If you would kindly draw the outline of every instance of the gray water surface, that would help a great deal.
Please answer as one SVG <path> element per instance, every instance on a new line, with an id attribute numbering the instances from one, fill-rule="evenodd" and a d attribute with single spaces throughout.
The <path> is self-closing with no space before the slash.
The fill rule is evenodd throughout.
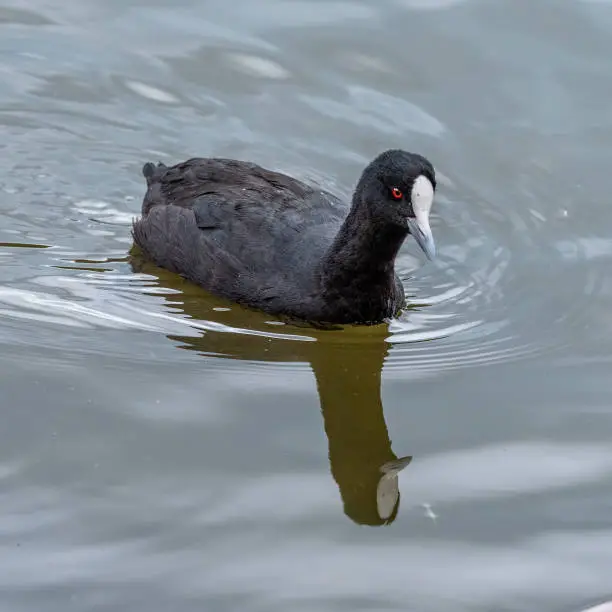
<path id="1" fill-rule="evenodd" d="M 125 0 L 0 0 L 0 608 L 1 612 L 171 611 L 575 611 L 612 595 L 612 88 L 612 2 L 570 0 L 234 0 Z M 382 149 L 398 146 L 423 153 L 433 161 L 441 179 L 432 222 L 440 257 L 429 263 L 409 239 L 398 262 L 412 307 L 388 325 L 327 331 L 295 326 L 228 304 L 130 254 L 130 221 L 138 214 L 145 184 L 139 170 L 145 161 L 177 162 L 193 155 L 236 156 L 313 181 L 348 199 L 362 167 Z"/>

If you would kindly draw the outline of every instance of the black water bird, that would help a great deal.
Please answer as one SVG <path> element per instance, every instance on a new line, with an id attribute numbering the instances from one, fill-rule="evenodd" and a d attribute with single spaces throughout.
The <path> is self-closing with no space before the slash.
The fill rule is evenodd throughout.
<path id="1" fill-rule="evenodd" d="M 142 170 L 148 186 L 142 206 L 142 216 L 133 225 L 134 241 L 147 257 L 159 266 L 178 273 L 212 293 L 238 303 L 271 313 L 311 321 L 344 324 L 375 324 L 395 316 L 405 305 L 404 289 L 394 269 L 396 256 L 407 235 L 411 234 L 428 258 L 435 256 L 435 246 L 429 223 L 429 216 L 436 187 L 435 169 L 424 156 L 396 149 L 383 152 L 368 164 L 357 183 L 351 202 L 345 202 L 330 193 L 283 174 L 265 169 L 253 163 L 222 158 L 194 158 L 170 167 L 160 164 L 147 163 Z"/>

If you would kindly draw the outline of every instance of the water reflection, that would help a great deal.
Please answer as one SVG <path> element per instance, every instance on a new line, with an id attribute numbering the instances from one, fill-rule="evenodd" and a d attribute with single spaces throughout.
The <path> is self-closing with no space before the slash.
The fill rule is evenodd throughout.
<path id="1" fill-rule="evenodd" d="M 209 356 L 270 363 L 304 362 L 310 364 L 315 377 L 328 445 L 330 469 L 339 489 L 345 514 L 357 524 L 377 526 L 393 523 L 397 515 L 400 503 L 398 473 L 411 462 L 412 456 L 399 457 L 393 452 L 381 400 L 381 373 L 388 351 L 387 326 L 323 330 L 286 325 L 276 330 L 269 316 L 234 305 L 209 294 L 178 277 L 143 260 L 135 250 L 129 261 L 134 271 L 154 275 L 166 290 L 157 294 L 165 299 L 173 311 L 179 311 L 194 319 L 261 332 L 247 335 L 208 330 L 200 336 L 168 335 L 179 347 Z M 269 336 L 274 331 L 283 331 L 285 338 Z M 316 341 L 299 341 L 298 338 L 311 339 Z M 169 295 L 167 289 L 179 290 Z"/>

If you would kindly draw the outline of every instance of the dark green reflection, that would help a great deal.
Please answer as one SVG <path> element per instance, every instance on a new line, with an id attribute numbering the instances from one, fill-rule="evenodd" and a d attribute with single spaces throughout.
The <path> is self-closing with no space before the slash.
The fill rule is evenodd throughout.
<path id="1" fill-rule="evenodd" d="M 175 275 L 151 265 L 134 253 L 130 261 L 134 270 L 156 276 L 162 286 L 181 291 L 169 295 L 160 293 L 172 311 L 180 311 L 197 320 L 212 321 L 239 328 L 270 333 L 292 334 L 317 338 L 315 342 L 276 339 L 260 336 L 208 331 L 198 337 L 168 336 L 182 348 L 230 359 L 271 362 L 308 362 L 315 374 L 328 445 L 331 472 L 340 490 L 345 514 L 356 523 L 366 525 L 380 525 L 392 523 L 397 515 L 400 500 L 397 473 L 409 464 L 411 457 L 398 458 L 392 451 L 381 400 L 381 372 L 388 349 L 386 325 L 325 330 L 289 324 L 277 327 L 269 325 L 271 316 L 244 308 L 215 297 Z M 219 311 L 214 308 L 232 308 L 228 311 Z"/>
<path id="2" fill-rule="evenodd" d="M 0 248 L 10 248 L 43 249 L 50 248 L 50 245 L 37 244 L 33 243 L 27 243 L 5 242 L 0 242 Z"/>
<path id="3" fill-rule="evenodd" d="M 325 429 L 328 439 L 331 472 L 339 487 L 346 514 L 358 524 L 379 525 L 392 522 L 396 517 L 399 506 L 399 494 L 397 472 L 410 462 L 411 456 L 399 460 L 392 451 L 381 400 L 381 372 L 387 352 L 387 344 L 378 329 L 378 337 L 368 337 L 361 342 L 346 342 L 317 343 L 311 354 L 310 361 L 316 378 Z"/>

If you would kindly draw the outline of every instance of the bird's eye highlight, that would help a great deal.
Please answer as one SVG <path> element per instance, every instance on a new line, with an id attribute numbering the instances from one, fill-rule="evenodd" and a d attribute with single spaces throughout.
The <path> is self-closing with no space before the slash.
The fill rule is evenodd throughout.
<path id="1" fill-rule="evenodd" d="M 402 191 L 399 188 L 395 187 L 391 189 L 391 194 L 394 199 L 398 200 L 402 199 L 403 195 Z"/>

